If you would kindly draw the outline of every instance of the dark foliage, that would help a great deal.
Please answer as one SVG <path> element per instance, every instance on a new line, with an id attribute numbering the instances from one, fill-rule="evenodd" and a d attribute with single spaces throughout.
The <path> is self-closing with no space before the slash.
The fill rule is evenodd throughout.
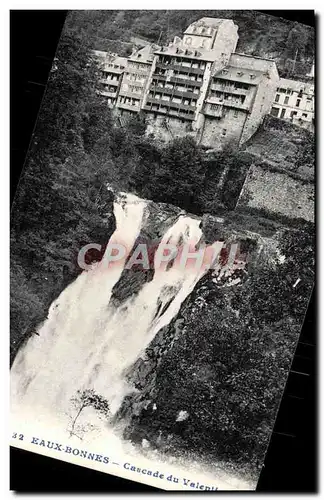
<path id="1" fill-rule="evenodd" d="M 275 264 L 266 258 L 251 268 L 240 286 L 234 287 L 215 286 L 207 275 L 182 307 L 176 321 L 165 329 L 159 340 L 157 356 L 150 353 L 156 349 L 154 344 L 147 350 L 145 363 L 152 364 L 152 373 L 147 366 L 140 371 L 147 378 L 143 384 L 139 376 L 135 374 L 136 383 L 143 390 L 141 398 L 135 395 L 137 408 L 142 398 L 145 405 L 141 412 L 134 415 L 126 432 L 134 441 L 145 438 L 155 447 L 172 455 L 191 457 L 192 451 L 206 462 L 221 460 L 231 468 L 236 467 L 247 469 L 255 474 L 261 466 L 290 364 L 313 283 L 313 269 L 314 261 L 313 240 L 310 232 L 285 230 L 280 237 L 280 250 L 286 257 L 285 262 Z M 182 421 L 176 421 L 180 411 L 187 413 L 187 418 Z"/>
<path id="2" fill-rule="evenodd" d="M 275 59 L 282 76 L 289 77 L 305 76 L 310 70 L 314 57 L 314 30 L 307 26 L 280 18 L 249 10 L 128 10 L 124 11 L 116 10 L 97 11 L 93 10 L 84 11 L 80 10 L 71 12 L 67 21 L 66 29 L 88 37 L 95 49 L 116 52 L 122 55 L 128 55 L 133 47 L 132 38 L 140 37 L 150 43 L 168 44 L 176 36 L 180 36 L 189 24 L 203 17 L 211 17 L 229 19 L 233 19 L 238 26 L 239 39 L 237 48 L 237 52 Z"/>

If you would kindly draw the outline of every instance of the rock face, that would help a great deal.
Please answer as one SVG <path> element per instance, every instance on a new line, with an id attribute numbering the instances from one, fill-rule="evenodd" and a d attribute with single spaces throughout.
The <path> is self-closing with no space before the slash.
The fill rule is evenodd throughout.
<path id="1" fill-rule="evenodd" d="M 252 475 L 256 475 L 261 466 L 284 386 L 312 286 L 311 270 L 313 263 L 312 238 L 308 232 L 283 228 L 269 237 L 265 237 L 219 218 L 204 214 L 200 221 L 204 241 L 208 244 L 216 240 L 240 243 L 240 251 L 231 269 L 226 268 L 226 255 L 217 268 L 208 271 L 183 303 L 177 316 L 167 325 L 160 330 L 125 376 L 133 392 L 125 398 L 116 417 L 117 421 L 124 422 L 124 436 L 140 446 L 144 440 L 161 453 L 181 456 L 185 454 L 209 462 L 224 460 L 228 466 L 248 468 Z M 144 225 L 141 236 L 150 240 L 161 237 L 167 224 L 179 216 L 180 211 L 171 207 L 152 203 L 154 217 Z M 141 286 L 142 278 L 129 293 L 136 293 L 136 288 Z"/>
<path id="2" fill-rule="evenodd" d="M 177 207 L 161 203 L 148 202 L 146 211 L 145 220 L 131 254 L 140 243 L 147 245 L 150 264 L 150 269 L 144 271 L 142 266 L 136 267 L 133 266 L 131 270 L 124 269 L 121 278 L 113 289 L 112 300 L 115 306 L 120 305 L 133 295 L 140 290 L 143 285 L 151 280 L 153 276 L 153 260 L 155 252 L 167 228 L 171 226 L 184 211 Z"/>

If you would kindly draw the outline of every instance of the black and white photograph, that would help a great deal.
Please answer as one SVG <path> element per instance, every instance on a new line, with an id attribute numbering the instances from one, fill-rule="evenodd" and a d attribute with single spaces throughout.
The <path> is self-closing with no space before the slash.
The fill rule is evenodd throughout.
<path id="1" fill-rule="evenodd" d="M 315 282 L 315 29 L 305 24 L 253 10 L 71 10 L 66 17 L 11 212 L 10 257 L 10 441 L 11 446 L 165 490 L 198 491 L 251 491 L 256 490 Z"/>

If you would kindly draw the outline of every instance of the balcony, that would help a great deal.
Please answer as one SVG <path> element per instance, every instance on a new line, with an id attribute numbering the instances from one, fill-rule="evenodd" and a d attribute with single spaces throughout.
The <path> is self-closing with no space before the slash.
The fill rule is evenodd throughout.
<path id="1" fill-rule="evenodd" d="M 190 67 L 181 65 L 181 64 L 170 63 L 168 64 L 160 62 L 156 62 L 156 68 L 163 69 L 173 69 L 171 70 L 179 71 L 185 73 L 199 75 L 203 75 L 205 70 L 203 69 Z"/>
<path id="2" fill-rule="evenodd" d="M 122 109 L 135 112 L 139 112 L 141 109 L 140 105 L 136 106 L 128 103 L 124 103 L 118 102 L 116 107 Z"/>
<path id="3" fill-rule="evenodd" d="M 127 66 L 127 67 L 125 71 L 125 74 L 136 74 L 145 77 L 149 74 L 151 67 L 151 65 L 146 68 L 147 69 L 143 69 Z"/>
<path id="4" fill-rule="evenodd" d="M 244 110 L 246 111 L 250 111 L 251 105 L 251 99 L 246 100 L 243 104 L 241 100 L 230 99 L 226 99 L 223 97 L 207 97 L 205 101 L 206 103 L 210 104 L 214 104 L 227 107 Z"/>
<path id="5" fill-rule="evenodd" d="M 117 68 L 105 67 L 107 68 L 102 68 L 102 72 L 103 71 L 106 73 L 118 75 L 122 74 L 125 70 L 125 68 L 123 68 L 123 69 L 119 67 Z"/>
<path id="6" fill-rule="evenodd" d="M 229 85 L 225 85 L 217 83 L 212 83 L 210 87 L 210 89 L 215 91 L 226 92 L 235 95 L 245 95 L 245 96 L 251 93 L 251 89 L 239 89 Z"/>
<path id="7" fill-rule="evenodd" d="M 171 108 L 176 108 L 179 110 L 191 111 L 195 112 L 196 111 L 196 107 L 195 106 L 180 104 L 182 103 L 177 103 L 170 101 L 172 100 L 168 101 L 162 99 L 158 99 L 148 96 L 146 102 L 146 104 L 157 104 L 160 106 L 165 106 L 168 108 L 173 107 Z"/>
<path id="8" fill-rule="evenodd" d="M 222 102 L 223 106 L 236 109 L 240 109 L 241 110 L 250 112 L 252 104 L 251 101 L 246 102 L 242 103 L 241 101 L 227 100 L 225 100 Z"/>
<path id="9" fill-rule="evenodd" d="M 116 96 L 116 92 L 111 92 L 104 90 L 100 91 L 100 93 L 101 95 L 106 97 L 115 98 Z"/>
<path id="10" fill-rule="evenodd" d="M 207 115 L 218 118 L 222 118 L 224 114 L 224 109 L 222 105 L 218 105 L 216 109 L 213 109 L 213 105 L 208 104 L 204 106 L 203 112 L 206 116 Z"/>
<path id="11" fill-rule="evenodd" d="M 152 109 L 150 104 L 143 105 L 143 109 L 148 112 L 160 114 L 176 118 L 190 121 L 194 121 L 194 115 L 189 115 L 180 110 L 173 110 L 167 109 L 167 110 L 159 108 L 157 109 Z"/>
<path id="12" fill-rule="evenodd" d="M 132 92 L 128 90 L 122 89 L 120 89 L 119 94 L 119 96 L 130 97 L 130 98 L 141 99 L 144 93 L 144 87 L 143 87 L 141 92 Z"/>
<path id="13" fill-rule="evenodd" d="M 159 87 L 159 86 L 151 84 L 150 89 L 152 91 L 156 93 L 160 93 L 168 95 L 175 96 L 191 98 L 198 99 L 199 97 L 199 93 L 195 93 L 189 90 L 181 91 L 174 88 Z"/>
<path id="14" fill-rule="evenodd" d="M 199 87 L 200 88 L 202 86 L 203 82 L 199 82 L 195 80 L 192 80 L 188 78 L 180 78 L 175 76 L 171 76 L 169 80 L 172 83 L 185 84 L 190 82 L 190 85 L 195 87 Z"/>
<path id="15" fill-rule="evenodd" d="M 104 79 L 100 79 L 100 83 L 107 84 L 115 86 L 118 86 L 119 84 L 119 80 L 114 80 L 108 77 L 109 78 Z"/>

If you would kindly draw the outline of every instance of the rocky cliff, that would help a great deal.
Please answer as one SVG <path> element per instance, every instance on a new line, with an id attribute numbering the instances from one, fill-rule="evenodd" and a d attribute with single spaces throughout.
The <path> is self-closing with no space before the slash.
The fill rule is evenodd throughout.
<path id="1" fill-rule="evenodd" d="M 240 251 L 232 268 L 226 267 L 227 253 L 221 254 L 219 266 L 208 271 L 183 303 L 178 314 L 168 325 L 161 329 L 125 376 L 134 391 L 125 398 L 115 419 L 124 424 L 124 437 L 149 451 L 172 456 L 194 458 L 212 466 L 223 462 L 222 466 L 256 476 L 261 465 L 280 400 L 312 286 L 312 266 L 313 260 L 311 236 L 307 232 L 282 228 L 265 237 L 241 227 L 242 221 L 234 222 L 204 214 L 200 224 L 206 244 L 212 241 L 239 242 Z M 180 211 L 174 207 L 151 203 L 150 208 L 151 216 L 142 229 L 141 237 L 151 241 L 161 236 L 169 222 L 179 216 Z M 124 285 L 128 283 L 128 297 L 153 275 L 139 271 L 124 271 Z"/>

